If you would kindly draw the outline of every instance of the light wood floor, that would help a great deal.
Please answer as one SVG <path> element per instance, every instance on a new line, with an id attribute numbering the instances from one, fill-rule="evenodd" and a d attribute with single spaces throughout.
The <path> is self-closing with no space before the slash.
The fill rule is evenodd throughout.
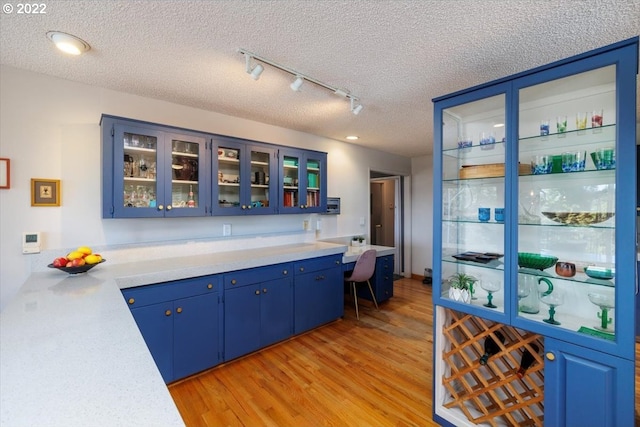
<path id="1" fill-rule="evenodd" d="M 436 426 L 432 419 L 432 321 L 431 288 L 417 280 L 401 279 L 394 282 L 394 296 L 377 311 L 365 302 L 361 304 L 360 322 L 356 320 L 352 304 L 345 304 L 345 318 L 318 329 L 169 386 L 170 391 L 187 427 L 222 426 L 261 426 L 296 427 L 337 426 L 341 427 L 388 426 Z M 636 374 L 636 415 L 640 410 L 640 379 Z M 636 344 L 636 372 L 640 374 L 640 344 Z M 636 416 L 636 425 L 640 426 L 640 417 Z"/>
<path id="2" fill-rule="evenodd" d="M 344 318 L 302 335 L 170 386 L 170 391 L 187 426 L 342 426 L 433 426 L 431 398 L 432 323 L 431 288 L 416 280 L 402 279 L 394 282 L 394 297 L 382 304 L 379 311 L 365 301 L 360 300 L 360 321 L 356 320 L 352 302 L 346 303 Z"/>

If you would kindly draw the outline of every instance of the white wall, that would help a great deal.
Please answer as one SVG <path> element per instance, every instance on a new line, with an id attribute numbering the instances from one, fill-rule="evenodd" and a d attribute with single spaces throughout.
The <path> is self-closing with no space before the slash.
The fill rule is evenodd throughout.
<path id="1" fill-rule="evenodd" d="M 412 229 L 411 238 L 411 247 L 412 251 L 411 260 L 411 270 L 412 274 L 423 275 L 426 267 L 432 268 L 432 258 L 433 252 L 432 247 L 433 225 L 433 156 L 423 156 L 411 159 L 412 171 L 411 209 L 412 215 L 411 225 Z"/>
<path id="2" fill-rule="evenodd" d="M 369 224 L 360 227 L 359 218 L 369 218 L 369 170 L 385 170 L 400 175 L 411 175 L 410 159 L 296 131 L 165 102 L 72 82 L 1 65 L 0 70 L 0 156 L 11 159 L 11 189 L 0 191 L 0 308 L 5 306 L 31 272 L 29 256 L 21 253 L 22 231 L 41 231 L 44 249 L 71 248 L 80 245 L 93 246 L 215 237 L 222 235 L 222 223 L 231 223 L 234 235 L 254 236 L 266 232 L 298 232 L 309 215 L 291 215 L 248 217 L 225 217 L 177 219 L 101 219 L 100 117 L 103 113 L 197 130 L 328 152 L 328 195 L 342 198 L 341 216 L 313 216 L 312 224 L 320 218 L 323 226 L 318 238 L 357 234 L 368 235 Z M 31 178 L 61 179 L 61 207 L 30 207 L 30 182 Z"/>

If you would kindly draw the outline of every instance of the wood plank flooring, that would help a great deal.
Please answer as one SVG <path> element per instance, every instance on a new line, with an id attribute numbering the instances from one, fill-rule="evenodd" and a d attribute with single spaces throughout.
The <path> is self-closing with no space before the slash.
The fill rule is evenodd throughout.
<path id="1" fill-rule="evenodd" d="M 341 427 L 356 426 L 433 426 L 431 401 L 432 323 L 431 288 L 416 280 L 401 279 L 394 282 L 394 297 L 380 306 L 380 312 L 365 300 L 360 300 L 360 322 L 356 319 L 352 301 L 346 300 L 344 318 L 305 334 L 169 386 L 170 391 L 187 426 L 337 426 Z"/>
<path id="2" fill-rule="evenodd" d="M 318 329 L 171 385 L 169 389 L 187 427 L 224 426 L 244 426 L 313 427 L 320 426 L 353 427 L 376 426 L 436 426 L 432 419 L 432 323 L 431 288 L 414 279 L 401 279 L 394 282 L 394 296 L 377 311 L 368 302 L 361 302 L 360 321 L 356 320 L 352 302 L 347 300 L 344 318 Z M 640 342 L 636 347 L 636 425 L 640 427 Z"/>

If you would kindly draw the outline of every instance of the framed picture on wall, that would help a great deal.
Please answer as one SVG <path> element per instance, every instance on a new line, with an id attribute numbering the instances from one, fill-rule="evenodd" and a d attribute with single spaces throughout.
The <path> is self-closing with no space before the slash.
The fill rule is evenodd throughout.
<path id="1" fill-rule="evenodd" d="M 0 189 L 10 189 L 10 159 L 6 158 L 0 158 Z"/>
<path id="2" fill-rule="evenodd" d="M 52 206 L 60 206 L 60 180 L 56 180 L 33 178 L 31 180 L 31 206 L 43 207 Z"/>

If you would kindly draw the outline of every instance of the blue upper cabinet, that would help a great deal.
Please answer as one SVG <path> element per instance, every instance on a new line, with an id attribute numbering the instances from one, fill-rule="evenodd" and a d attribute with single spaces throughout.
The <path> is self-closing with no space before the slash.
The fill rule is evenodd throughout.
<path id="1" fill-rule="evenodd" d="M 254 142 L 224 137 L 213 137 L 213 144 L 213 215 L 246 215 L 273 214 L 277 212 L 277 149 L 272 146 L 262 145 Z"/>
<path id="2" fill-rule="evenodd" d="M 434 100 L 434 168 L 434 248 L 442 248 L 434 252 L 434 303 L 626 359 L 634 359 L 634 335 L 636 248 L 636 205 L 627 201 L 637 195 L 636 99 L 636 79 L 638 63 L 638 37 Z M 471 293 L 455 288 L 459 281 L 471 283 Z"/>
<path id="3" fill-rule="evenodd" d="M 280 179 L 279 188 L 279 213 L 321 213 L 326 212 L 327 164 L 327 154 L 315 151 L 280 148 L 279 153 L 279 175 Z"/>
<path id="4" fill-rule="evenodd" d="M 327 165 L 327 153 L 286 148 L 270 144 L 217 135 L 213 135 L 118 117 L 103 115 L 101 121 L 102 132 L 103 192 L 103 218 L 142 218 L 165 217 L 260 215 L 287 213 L 322 213 L 326 211 Z"/>
<path id="5" fill-rule="evenodd" d="M 103 116 L 102 121 L 103 185 L 103 218 L 172 217 L 201 216 L 206 215 L 210 206 L 210 157 L 207 153 L 206 136 L 192 132 L 176 132 L 172 129 L 150 124 Z"/>

